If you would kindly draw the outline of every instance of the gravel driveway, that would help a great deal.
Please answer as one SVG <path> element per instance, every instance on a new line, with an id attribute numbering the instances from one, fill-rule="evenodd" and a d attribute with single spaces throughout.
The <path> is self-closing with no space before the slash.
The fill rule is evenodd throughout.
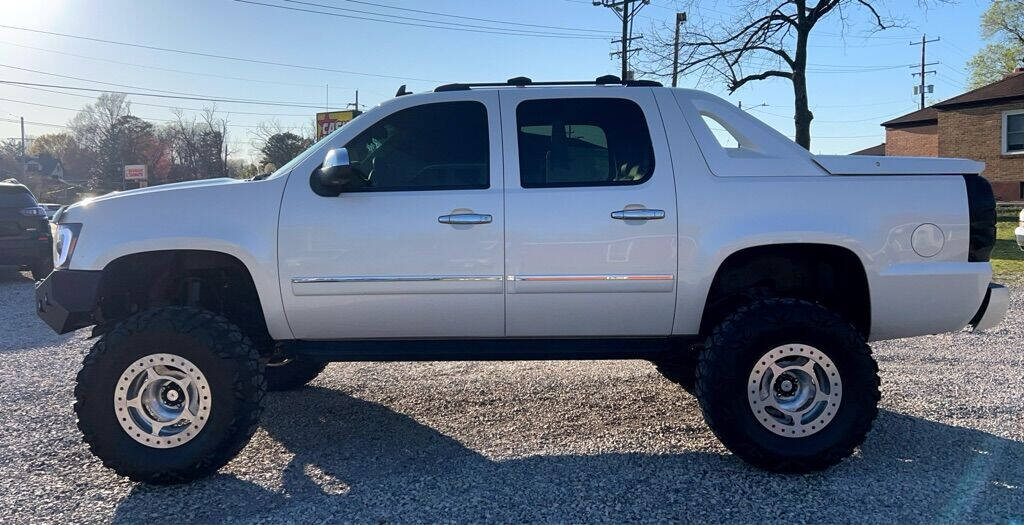
<path id="1" fill-rule="evenodd" d="M 270 395 L 263 426 L 238 458 L 213 477 L 184 486 L 150 487 L 129 482 L 104 469 L 80 441 L 71 407 L 74 376 L 89 345 L 84 332 L 56 337 L 32 312 L 32 284 L 26 275 L 0 267 L 0 451 L 0 523 L 105 521 L 206 523 L 243 522 L 603 521 L 862 522 L 1024 522 L 1024 333 L 1022 289 L 1015 289 L 1009 324 L 987 334 L 960 333 L 874 344 L 883 377 L 882 413 L 864 446 L 854 457 L 823 473 L 801 476 L 774 475 L 755 470 L 729 454 L 705 426 L 694 398 L 660 376 L 644 361 L 349 364 L 333 363 L 311 386 L 295 392 Z"/>

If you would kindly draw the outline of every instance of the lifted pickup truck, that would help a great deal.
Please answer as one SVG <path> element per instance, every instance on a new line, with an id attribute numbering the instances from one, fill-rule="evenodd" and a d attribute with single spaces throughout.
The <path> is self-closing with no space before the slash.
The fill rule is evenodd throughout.
<path id="1" fill-rule="evenodd" d="M 696 395 L 709 427 L 735 455 L 761 468 L 789 473 L 823 469 L 844 459 L 864 440 L 877 414 L 879 379 L 868 341 L 991 327 L 1006 313 L 1008 292 L 991 281 L 989 258 L 995 239 L 995 203 L 981 164 L 969 160 L 815 156 L 724 100 L 701 92 L 604 77 L 592 82 L 534 83 L 522 77 L 498 84 L 455 84 L 387 101 L 329 135 L 267 178 L 248 180 L 215 179 L 146 188 L 84 200 L 57 215 L 56 270 L 36 288 L 38 315 L 60 334 L 90 325 L 97 340 L 78 375 L 75 409 L 84 439 L 104 464 L 127 477 L 153 483 L 181 482 L 211 473 L 238 454 L 258 425 L 264 391 L 300 387 L 333 361 L 647 358 Z M 715 131 L 734 140 L 738 147 L 721 146 Z"/>

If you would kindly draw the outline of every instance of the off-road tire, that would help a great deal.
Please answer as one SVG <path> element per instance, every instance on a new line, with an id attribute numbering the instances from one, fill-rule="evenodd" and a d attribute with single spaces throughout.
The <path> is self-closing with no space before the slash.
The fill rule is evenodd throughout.
<path id="1" fill-rule="evenodd" d="M 235 457 L 248 442 L 257 428 L 262 410 L 266 386 L 262 364 L 248 337 L 226 319 L 208 311 L 186 307 L 164 307 L 141 312 L 121 322 L 96 342 L 85 358 L 77 379 L 74 406 L 83 440 L 106 467 L 135 481 L 157 484 L 183 483 L 211 474 Z M 201 370 L 210 386 L 212 405 L 208 420 L 195 437 L 183 444 L 172 448 L 152 448 L 136 441 L 123 430 L 115 414 L 113 399 L 115 386 L 129 364 L 147 355 L 161 352 L 170 353 L 187 359 Z"/>
<path id="2" fill-rule="evenodd" d="M 691 394 L 695 392 L 696 370 L 698 365 L 699 353 L 698 349 L 688 348 L 681 348 L 674 351 L 669 355 L 660 356 L 652 361 L 659 373 L 668 380 L 678 385 Z"/>
<path id="3" fill-rule="evenodd" d="M 865 439 L 877 415 L 877 406 L 880 399 L 878 368 L 862 335 L 842 317 L 818 304 L 796 299 L 777 298 L 760 300 L 739 308 L 713 329 L 699 358 L 696 382 L 696 394 L 706 422 L 723 444 L 738 457 L 757 467 L 774 472 L 801 473 L 825 469 L 848 457 Z M 835 416 L 820 431 L 805 437 L 778 436 L 760 424 L 748 403 L 747 381 L 755 363 L 771 349 L 788 344 L 805 344 L 820 350 L 834 363 L 842 379 L 842 398 Z"/>
<path id="4" fill-rule="evenodd" d="M 30 267 L 30 269 L 32 276 L 35 281 L 39 281 L 44 279 L 53 271 L 53 261 L 52 257 L 46 257 L 41 259 L 34 261 Z"/>
<path id="5" fill-rule="evenodd" d="M 303 357 L 296 357 L 283 364 L 267 364 L 265 371 L 268 391 L 285 391 L 297 389 L 305 385 L 314 379 L 323 371 L 327 364 L 326 362 L 318 361 Z"/>

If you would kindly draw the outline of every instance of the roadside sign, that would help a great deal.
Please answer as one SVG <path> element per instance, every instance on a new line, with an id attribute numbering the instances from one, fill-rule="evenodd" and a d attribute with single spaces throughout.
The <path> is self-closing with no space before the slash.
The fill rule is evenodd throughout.
<path id="1" fill-rule="evenodd" d="M 334 131 L 360 114 L 358 110 L 348 110 L 344 111 L 322 112 L 316 114 L 316 139 L 318 140 Z"/>
<path id="2" fill-rule="evenodd" d="M 147 165 L 124 165 L 124 180 L 137 180 L 144 181 L 148 179 L 147 174 Z"/>

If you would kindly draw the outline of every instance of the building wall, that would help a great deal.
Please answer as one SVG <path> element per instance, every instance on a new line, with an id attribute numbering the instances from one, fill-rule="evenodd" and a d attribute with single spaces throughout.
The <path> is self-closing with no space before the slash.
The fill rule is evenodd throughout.
<path id="1" fill-rule="evenodd" d="M 886 129 L 885 156 L 920 156 L 935 157 L 939 155 L 938 124 L 930 124 Z"/>
<path id="2" fill-rule="evenodd" d="M 1024 155 L 1003 155 L 1001 151 L 1002 143 L 1002 111 L 1024 109 L 1024 100 L 1011 103 L 999 105 L 945 110 L 939 112 L 938 155 L 945 157 L 963 157 L 985 162 L 986 166 L 984 176 L 990 181 L 999 200 L 1022 200 L 1021 185 L 1024 180 Z"/>

